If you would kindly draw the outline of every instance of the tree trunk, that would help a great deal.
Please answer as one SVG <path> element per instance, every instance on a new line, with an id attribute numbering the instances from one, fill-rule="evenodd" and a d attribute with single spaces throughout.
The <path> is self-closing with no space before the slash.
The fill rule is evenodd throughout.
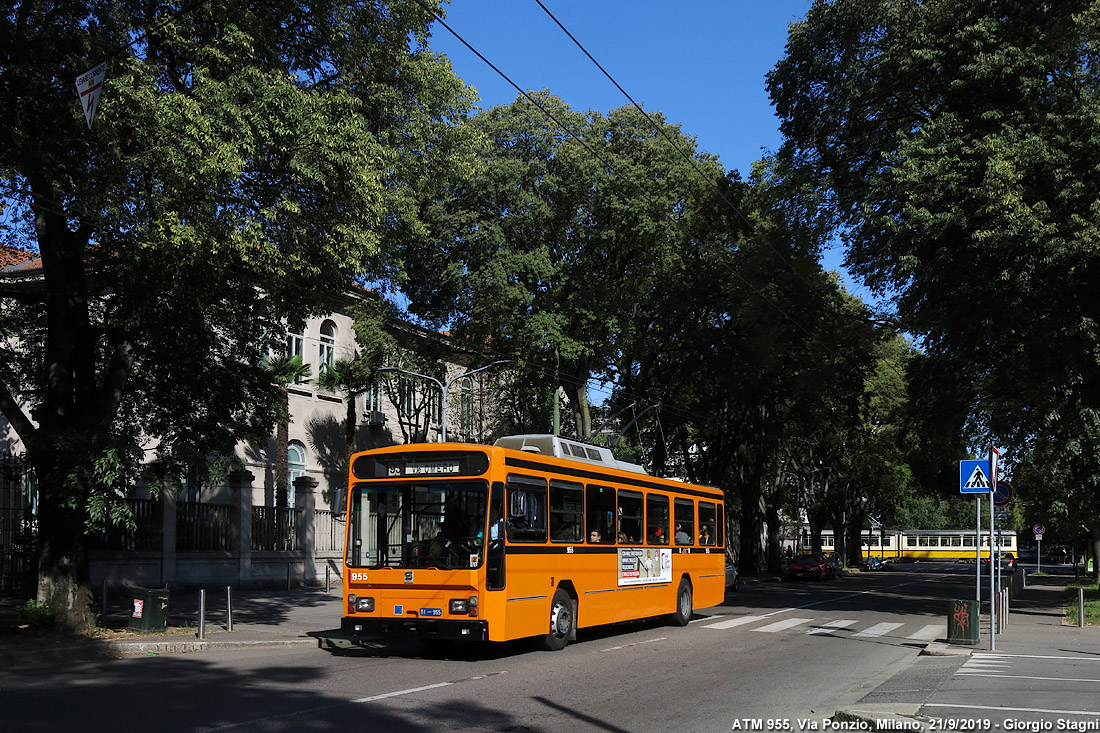
<path id="1" fill-rule="evenodd" d="M 782 572 L 782 561 L 780 543 L 780 529 L 779 506 L 770 503 L 766 508 L 767 538 L 765 557 L 769 571 L 778 574 Z"/>
<path id="2" fill-rule="evenodd" d="M 65 633 L 86 634 L 96 627 L 96 620 L 92 609 L 92 598 L 83 511 L 57 506 L 57 501 L 46 500 L 39 503 L 38 552 L 38 580 L 37 603 L 46 605 L 54 620 L 55 628 Z M 52 492 L 43 491 L 45 497 Z M 48 489 L 40 484 L 40 490 Z"/>
<path id="3" fill-rule="evenodd" d="M 284 415 L 280 417 L 276 430 L 276 446 L 274 488 L 275 506 L 284 508 L 288 506 L 289 487 L 289 467 L 288 462 L 289 440 L 289 393 L 284 387 Z"/>

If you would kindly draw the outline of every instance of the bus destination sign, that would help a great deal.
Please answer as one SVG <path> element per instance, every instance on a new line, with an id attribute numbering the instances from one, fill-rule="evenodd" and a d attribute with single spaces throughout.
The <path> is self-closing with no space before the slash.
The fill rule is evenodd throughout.
<path id="1" fill-rule="evenodd" d="M 488 468 L 488 455 L 483 451 L 418 451 L 409 450 L 384 454 L 363 453 L 355 457 L 352 464 L 352 473 L 355 479 L 384 479 L 441 476 L 477 476 L 483 474 Z"/>
<path id="2" fill-rule="evenodd" d="M 389 464 L 389 476 L 434 475 L 457 475 L 462 473 L 461 461 L 448 459 L 428 460 L 420 460 L 408 459 Z"/>

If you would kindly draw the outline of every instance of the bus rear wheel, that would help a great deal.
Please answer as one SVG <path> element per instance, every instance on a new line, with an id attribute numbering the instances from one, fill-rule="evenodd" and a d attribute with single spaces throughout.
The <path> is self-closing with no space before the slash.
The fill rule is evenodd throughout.
<path id="1" fill-rule="evenodd" d="M 555 592 L 552 603 L 549 624 L 549 632 L 543 639 L 543 647 L 550 651 L 558 651 L 564 648 L 574 633 L 576 620 L 574 615 L 572 598 L 565 590 L 559 589 Z"/>
<path id="2" fill-rule="evenodd" d="M 688 625 L 693 615 L 693 594 L 691 585 L 685 578 L 680 584 L 677 593 L 677 601 L 676 610 L 672 616 L 672 620 L 675 625 L 683 627 Z"/>

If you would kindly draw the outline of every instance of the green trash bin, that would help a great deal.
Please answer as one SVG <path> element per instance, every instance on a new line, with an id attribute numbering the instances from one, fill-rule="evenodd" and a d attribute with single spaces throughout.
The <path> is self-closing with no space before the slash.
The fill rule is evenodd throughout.
<path id="1" fill-rule="evenodd" d="M 978 643 L 980 622 L 978 600 L 956 600 L 949 601 L 948 616 L 948 643 L 973 645 Z"/>
<path id="2" fill-rule="evenodd" d="M 128 629 L 141 633 L 160 633 L 166 631 L 169 600 L 169 593 L 167 589 L 134 588 L 132 595 L 132 605 Z"/>

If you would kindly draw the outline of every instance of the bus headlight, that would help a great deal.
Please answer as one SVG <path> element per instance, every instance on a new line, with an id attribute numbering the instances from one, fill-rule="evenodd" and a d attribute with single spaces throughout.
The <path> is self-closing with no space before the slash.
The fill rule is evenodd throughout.
<path id="1" fill-rule="evenodd" d="M 451 614 L 456 615 L 468 615 L 474 618 L 478 616 L 478 596 L 472 596 L 468 598 L 451 599 L 449 603 L 449 609 Z"/>
<path id="2" fill-rule="evenodd" d="M 356 612 L 374 612 L 375 600 L 373 597 L 358 597 L 355 602 L 355 608 Z"/>

